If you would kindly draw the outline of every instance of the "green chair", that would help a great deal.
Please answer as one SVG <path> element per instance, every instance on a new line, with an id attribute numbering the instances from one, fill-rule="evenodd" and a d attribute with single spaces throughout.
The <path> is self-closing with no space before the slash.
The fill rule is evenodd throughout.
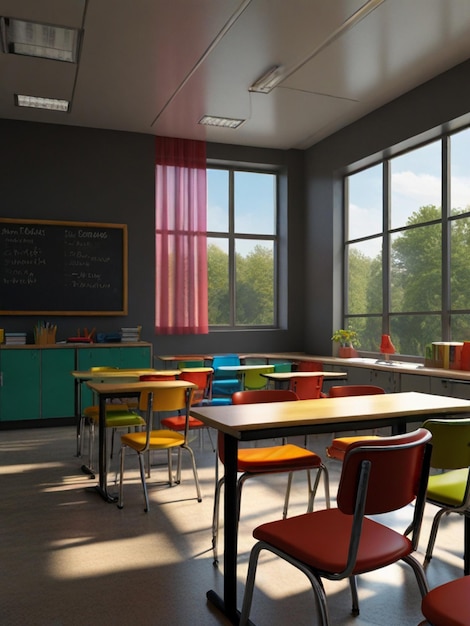
<path id="1" fill-rule="evenodd" d="M 244 373 L 244 390 L 261 390 L 267 388 L 268 379 L 263 376 L 263 374 L 273 372 L 274 368 L 274 365 L 266 365 L 266 366 L 251 370 L 246 370 Z"/>
<path id="2" fill-rule="evenodd" d="M 422 425 L 432 433 L 432 447 L 431 468 L 440 471 L 429 476 L 426 497 L 426 501 L 440 508 L 435 515 L 432 524 L 425 557 L 425 564 L 431 560 L 439 524 L 443 515 L 450 513 L 469 514 L 470 499 L 469 469 L 470 465 L 470 418 L 455 419 L 429 419 Z"/>

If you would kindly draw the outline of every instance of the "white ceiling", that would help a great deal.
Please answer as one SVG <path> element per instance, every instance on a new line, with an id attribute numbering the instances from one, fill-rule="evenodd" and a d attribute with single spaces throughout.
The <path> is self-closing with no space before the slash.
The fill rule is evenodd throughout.
<path id="1" fill-rule="evenodd" d="M 384 0 L 350 29 L 343 30 L 345 22 L 365 4 L 367 0 L 0 0 L 0 15 L 84 29 L 80 58 L 78 65 L 0 53 L 0 118 L 101 128 L 253 146 L 304 149 L 369 112 L 470 57 L 470 0 Z M 70 113 L 20 109 L 14 105 L 14 93 L 72 100 Z M 269 94 L 251 93 L 248 87 L 274 65 L 282 65 L 285 78 Z M 247 119 L 237 130 L 203 127 L 197 123 L 204 114 Z"/>

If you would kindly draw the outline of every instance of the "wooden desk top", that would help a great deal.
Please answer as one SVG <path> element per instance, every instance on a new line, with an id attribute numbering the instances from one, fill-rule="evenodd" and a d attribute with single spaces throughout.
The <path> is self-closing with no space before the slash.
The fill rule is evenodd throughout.
<path id="1" fill-rule="evenodd" d="M 240 364 L 238 365 L 218 366 L 217 370 L 229 372 L 238 372 L 236 371 L 242 372 L 250 370 L 268 370 L 266 369 L 274 370 L 274 365 L 264 364 L 260 364 L 246 365 Z"/>
<path id="2" fill-rule="evenodd" d="M 347 372 L 315 371 L 293 371 L 291 372 L 276 372 L 262 373 L 261 375 L 270 380 L 277 381 L 290 380 L 293 378 L 306 378 L 323 376 L 325 378 L 347 378 Z"/>
<path id="3" fill-rule="evenodd" d="M 240 439 L 244 431 L 267 430 L 295 426 L 331 425 L 331 431 L 335 431 L 335 424 L 343 424 L 403 417 L 415 417 L 415 421 L 435 415 L 463 413 L 470 413 L 470 401 L 454 398 L 416 392 L 397 393 L 337 398 L 327 398 L 286 402 L 208 407 L 193 407 L 190 413 L 208 425 Z"/>
<path id="4" fill-rule="evenodd" d="M 121 369 L 98 371 L 92 371 L 88 370 L 80 371 L 72 371 L 71 373 L 74 378 L 81 380 L 111 379 L 114 378 L 139 379 L 140 376 L 145 375 L 163 375 L 168 376 L 174 375 L 176 376 L 180 374 L 180 370 L 160 370 L 149 368 L 141 368 L 143 369 L 131 368 L 125 369 Z"/>
<path id="5" fill-rule="evenodd" d="M 143 391 L 146 391 L 165 388 L 190 388 L 197 387 L 197 385 L 187 381 L 173 380 L 171 381 L 152 381 L 113 383 L 96 383 L 90 381 L 86 383 L 89 388 L 99 394 L 128 393 L 139 393 Z"/>

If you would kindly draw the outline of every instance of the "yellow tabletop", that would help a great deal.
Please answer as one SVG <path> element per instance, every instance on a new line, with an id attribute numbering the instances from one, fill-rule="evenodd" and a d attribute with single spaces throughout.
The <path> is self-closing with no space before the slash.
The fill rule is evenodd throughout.
<path id="1" fill-rule="evenodd" d="M 86 370 L 80 371 L 72 371 L 71 373 L 74 378 L 85 381 L 86 380 L 101 380 L 117 378 L 117 379 L 122 378 L 138 380 L 142 375 L 174 375 L 176 376 L 180 374 L 180 370 L 160 370 L 149 368 L 124 368 L 120 369 L 95 371 Z"/>
<path id="2" fill-rule="evenodd" d="M 139 393 L 146 390 L 154 390 L 164 388 L 179 388 L 177 387 L 187 388 L 198 387 L 193 383 L 188 381 L 178 380 L 172 380 L 168 381 L 150 381 L 128 382 L 102 383 L 98 383 L 90 381 L 86 382 L 87 386 L 99 395 L 109 395 L 121 393 Z"/>

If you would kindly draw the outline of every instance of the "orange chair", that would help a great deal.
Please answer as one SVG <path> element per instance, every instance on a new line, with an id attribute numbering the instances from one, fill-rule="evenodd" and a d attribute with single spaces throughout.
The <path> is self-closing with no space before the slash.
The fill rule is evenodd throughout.
<path id="1" fill-rule="evenodd" d="M 470 576 L 465 576 L 446 583 L 434 588 L 423 598 L 421 609 L 424 616 L 428 621 L 422 622 L 420 626 L 424 626 L 427 624 L 434 626 L 464 626 L 470 624 L 470 604 L 469 600 L 470 590 Z"/>
<path id="2" fill-rule="evenodd" d="M 403 560 L 413 568 L 422 597 L 429 591 L 423 567 L 413 555 L 417 547 L 423 514 L 431 448 L 431 434 L 425 428 L 403 435 L 381 438 L 375 441 L 364 441 L 351 444 L 344 459 L 337 495 L 337 508 L 330 508 L 264 524 L 254 530 L 253 535 L 258 541 L 251 550 L 245 593 L 239 626 L 247 626 L 252 601 L 258 557 L 262 550 L 269 551 L 295 566 L 308 577 L 316 596 L 322 625 L 329 625 L 329 619 L 326 595 L 321 579 L 336 580 L 349 579 L 352 597 L 352 614 L 359 615 L 359 606 L 355 575 L 373 571 Z M 404 515 L 406 510 L 412 518 L 412 540 L 378 520 L 368 517 L 398 510 Z"/>
<path id="3" fill-rule="evenodd" d="M 295 364 L 296 365 L 295 370 L 296 368 L 296 371 L 304 372 L 311 371 L 323 371 L 323 364 L 318 362 L 312 361 L 300 361 Z"/>
<path id="4" fill-rule="evenodd" d="M 284 501 L 283 518 L 287 516 L 293 472 L 302 470 L 306 470 L 308 475 L 308 490 L 309 494 L 307 511 L 313 510 L 314 499 L 321 476 L 323 475 L 326 501 L 329 507 L 329 487 L 328 472 L 321 459 L 317 454 L 299 446 L 291 444 L 266 447 L 244 448 L 238 450 L 238 470 L 241 474 L 238 480 L 238 518 L 240 514 L 241 491 L 244 483 L 248 478 L 265 474 L 288 473 L 288 482 Z M 232 404 L 249 404 L 299 400 L 293 391 L 287 390 L 251 390 L 237 392 L 232 395 Z M 217 546 L 219 519 L 219 510 L 220 492 L 224 482 L 223 476 L 216 483 L 214 502 L 212 533 L 212 541 L 214 557 L 214 564 L 218 564 Z M 218 432 L 218 451 L 220 460 L 224 464 L 224 433 Z M 313 468 L 318 471 L 312 488 L 310 472 Z"/>
<path id="5" fill-rule="evenodd" d="M 366 395 L 384 394 L 385 390 L 379 386 L 369 385 L 344 385 L 340 386 L 331 386 L 329 393 L 329 397 L 342 397 Z M 331 443 L 327 448 L 327 457 L 342 461 L 347 447 L 352 443 L 359 440 L 372 440 L 377 439 L 377 435 L 360 435 L 356 436 L 350 436 L 334 438 Z"/>
<path id="6" fill-rule="evenodd" d="M 199 367 L 183 369 L 179 376 L 179 380 L 185 380 L 194 383 L 198 388 L 194 390 L 192 398 L 191 406 L 201 405 L 206 400 L 210 401 L 213 369 L 209 367 Z M 178 432 L 183 432 L 186 427 L 186 419 L 184 415 L 175 415 L 177 416 L 166 417 L 161 420 L 161 426 L 170 430 Z M 189 430 L 198 430 L 202 433 L 203 429 L 207 429 L 214 453 L 215 449 L 212 439 L 209 428 L 200 420 L 190 415 L 189 418 Z"/>

